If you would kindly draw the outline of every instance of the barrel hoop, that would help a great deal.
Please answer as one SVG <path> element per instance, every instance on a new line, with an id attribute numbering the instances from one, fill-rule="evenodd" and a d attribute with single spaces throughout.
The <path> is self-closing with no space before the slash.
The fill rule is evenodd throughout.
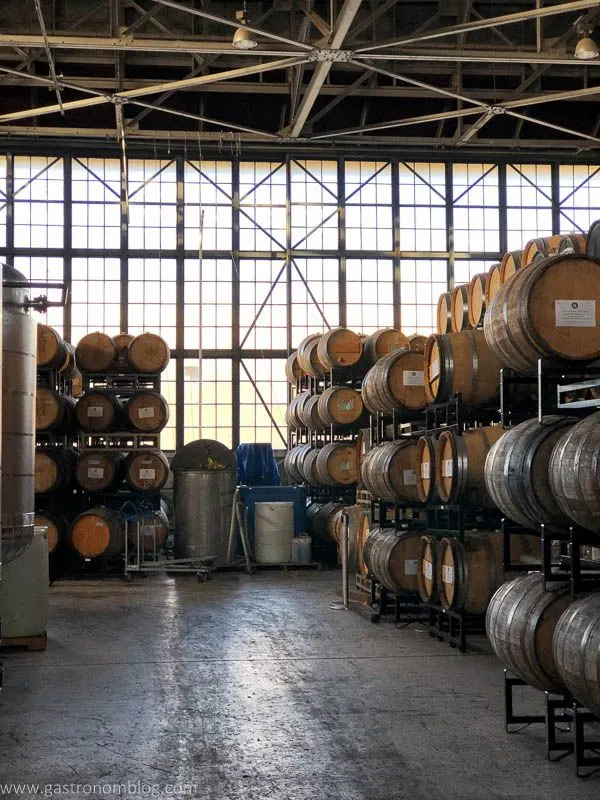
<path id="1" fill-rule="evenodd" d="M 455 485 L 450 499 L 455 499 L 461 495 L 465 489 L 467 484 L 468 460 L 468 453 L 463 436 L 454 436 L 450 435 L 448 440 L 452 443 L 456 462 L 456 471 L 457 481 Z"/>

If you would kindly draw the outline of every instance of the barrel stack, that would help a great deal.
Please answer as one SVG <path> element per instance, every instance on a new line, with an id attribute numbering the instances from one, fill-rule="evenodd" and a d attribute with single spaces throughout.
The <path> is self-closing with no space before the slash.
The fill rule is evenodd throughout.
<path id="1" fill-rule="evenodd" d="M 109 564 L 122 571 L 127 526 L 124 510 L 144 526 L 144 541 L 148 538 L 146 529 L 155 528 L 159 547 L 152 546 L 153 553 L 164 544 L 168 528 L 160 502 L 160 491 L 169 477 L 169 462 L 160 449 L 160 432 L 169 420 L 169 405 L 160 392 L 160 374 L 168 364 L 170 352 L 163 338 L 148 331 L 137 336 L 122 333 L 112 337 L 102 332 L 93 332 L 83 337 L 76 347 L 65 341 L 57 330 L 44 325 L 38 325 L 38 385 L 36 399 L 36 422 L 37 442 L 35 464 L 36 519 L 48 529 L 48 537 L 55 573 L 103 569 Z"/>

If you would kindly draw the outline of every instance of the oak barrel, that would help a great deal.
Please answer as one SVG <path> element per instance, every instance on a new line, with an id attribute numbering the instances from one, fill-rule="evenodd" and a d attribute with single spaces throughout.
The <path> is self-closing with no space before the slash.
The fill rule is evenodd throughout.
<path id="1" fill-rule="evenodd" d="M 72 397 L 46 387 L 37 387 L 36 392 L 35 427 L 38 432 L 68 433 L 73 430 L 75 403 Z"/>
<path id="2" fill-rule="evenodd" d="M 361 465 L 361 479 L 366 489 L 376 497 L 392 502 L 418 503 L 419 499 L 417 491 L 417 454 L 418 448 L 415 439 L 406 437 L 393 442 L 388 442 L 371 448 L 366 454 Z"/>
<path id="3" fill-rule="evenodd" d="M 158 491 L 163 488 L 169 478 L 169 463 L 165 455 L 160 450 L 142 450 L 129 453 L 126 459 L 124 469 L 125 479 L 129 486 L 136 491 L 146 492 L 151 491 Z"/>
<path id="4" fill-rule="evenodd" d="M 367 337 L 364 344 L 364 352 L 368 363 L 371 367 L 382 357 L 393 351 L 403 348 L 410 349 L 409 338 L 399 330 L 395 328 L 384 328 L 376 331 Z"/>
<path id="5" fill-rule="evenodd" d="M 308 453 L 308 452 L 313 449 L 311 444 L 303 444 L 293 448 L 286 453 L 283 464 L 285 474 L 291 484 L 303 483 L 304 479 L 298 467 L 298 462 L 302 460 Z"/>
<path id="6" fill-rule="evenodd" d="M 553 657 L 559 674 L 569 692 L 583 705 L 596 716 L 600 717 L 600 593 L 594 593 L 576 600 L 564 611 L 557 623 L 553 638 Z"/>
<path id="7" fill-rule="evenodd" d="M 424 354 L 424 390 L 428 402 L 444 402 L 459 392 L 466 405 L 479 406 L 491 403 L 497 399 L 499 393 L 500 375 L 500 363 L 487 345 L 486 338 L 482 330 L 469 330 L 442 336 L 435 334 L 429 337 Z"/>
<path id="8" fill-rule="evenodd" d="M 321 364 L 328 370 L 346 370 L 358 364 L 363 354 L 363 342 L 360 335 L 346 328 L 340 327 L 328 331 L 320 337 L 317 348 L 318 358 Z"/>
<path id="9" fill-rule="evenodd" d="M 78 458 L 75 473 L 76 482 L 83 489 L 89 491 L 105 491 L 117 485 L 122 480 L 123 472 L 124 457 L 120 452 L 106 451 L 97 451 L 89 450 L 81 453 Z"/>
<path id="10" fill-rule="evenodd" d="M 493 545 L 492 538 L 499 539 L 500 534 L 484 532 L 465 532 L 464 542 L 460 542 L 457 538 L 445 538 L 441 540 L 438 562 L 438 577 L 437 584 L 440 602 L 443 608 L 474 614 L 484 614 L 494 593 L 503 582 L 503 570 L 499 547 Z"/>
<path id="11" fill-rule="evenodd" d="M 390 414 L 396 408 L 418 411 L 423 409 L 426 402 L 424 386 L 423 361 L 423 356 L 418 352 L 410 350 L 399 350 L 381 358 L 365 375 L 362 386 L 362 397 L 364 404 L 371 413 L 380 412 Z"/>
<path id="12" fill-rule="evenodd" d="M 298 404 L 296 411 L 296 416 L 300 423 L 300 427 L 307 427 L 309 430 L 318 431 L 324 430 L 327 426 L 319 414 L 319 395 L 313 394 Z"/>
<path id="13" fill-rule="evenodd" d="M 170 349 L 165 340 L 155 333 L 146 332 L 134 337 L 127 347 L 127 360 L 133 372 L 152 374 L 158 374 L 165 370 L 170 360 Z"/>
<path id="14" fill-rule="evenodd" d="M 409 344 L 409 349 L 419 353 L 423 353 L 427 339 L 427 337 L 423 335 L 419 334 L 413 334 L 408 336 Z"/>
<path id="15" fill-rule="evenodd" d="M 145 518 L 140 519 L 138 523 L 131 525 L 129 529 L 129 543 L 131 548 L 136 549 L 138 538 L 137 526 L 139 523 L 139 535 L 140 549 L 146 553 L 157 552 L 162 549 L 168 537 L 169 529 L 169 524 L 168 517 L 164 509 L 162 508 L 155 511 L 151 519 Z"/>
<path id="16" fill-rule="evenodd" d="M 92 390 L 84 394 L 77 402 L 75 409 L 75 418 L 79 429 L 85 432 L 96 433 L 118 430 L 122 424 L 125 417 L 123 404 L 120 398 L 111 392 L 103 390 Z"/>
<path id="17" fill-rule="evenodd" d="M 356 446 L 343 442 L 331 442 L 320 449 L 315 465 L 316 472 L 321 483 L 330 486 L 355 484 L 358 480 L 359 474 L 359 460 Z"/>
<path id="18" fill-rule="evenodd" d="M 587 238 L 585 234 L 572 233 L 572 234 L 561 236 L 557 249 L 557 253 L 569 253 L 582 254 L 586 253 L 586 248 Z"/>
<path id="19" fill-rule="evenodd" d="M 324 365 L 320 362 L 318 354 L 318 344 L 322 334 L 318 333 L 310 335 L 303 340 L 298 347 L 297 354 L 300 367 L 306 375 L 313 377 L 324 377 L 326 373 Z"/>
<path id="20" fill-rule="evenodd" d="M 125 517 L 118 511 L 102 506 L 98 506 L 82 513 L 72 522 L 69 538 L 72 548 L 84 558 L 107 557 L 119 555 L 124 549 L 126 530 Z"/>
<path id="21" fill-rule="evenodd" d="M 552 235 L 554 236 L 533 239 L 526 243 L 522 252 L 522 266 L 525 267 L 542 260 L 556 253 L 562 237 L 558 235 Z"/>
<path id="22" fill-rule="evenodd" d="M 454 502 L 461 499 L 480 506 L 488 506 L 492 504 L 486 490 L 485 477 L 485 468 L 486 458 L 493 444 L 502 437 L 504 430 L 501 426 L 486 426 L 465 431 L 462 435 L 452 430 L 445 430 L 440 434 L 435 455 L 435 472 L 437 493 L 443 502 Z"/>
<path id="23" fill-rule="evenodd" d="M 167 425 L 169 418 L 169 406 L 166 400 L 158 391 L 142 390 L 133 394 L 129 399 L 126 406 L 127 419 L 132 430 L 148 433 L 158 433 Z"/>
<path id="24" fill-rule="evenodd" d="M 311 392 L 307 390 L 298 394 L 294 397 L 286 410 L 285 417 L 286 425 L 294 429 L 299 429 L 306 425 L 300 414 L 300 410 L 305 402 L 307 402 L 311 396 Z"/>
<path id="25" fill-rule="evenodd" d="M 478 328 L 483 322 L 486 306 L 486 288 L 489 278 L 488 273 L 479 273 L 472 278 L 468 286 L 468 316 L 470 328 Z"/>
<path id="26" fill-rule="evenodd" d="M 452 300 L 450 292 L 445 292 L 440 294 L 437 305 L 436 319 L 437 321 L 437 330 L 439 334 L 445 334 L 451 332 L 452 328 Z"/>
<path id="27" fill-rule="evenodd" d="M 562 360 L 591 360 L 600 356 L 600 319 L 596 311 L 596 305 L 600 291 L 600 261 L 582 255 L 566 254 L 537 261 L 527 268 L 518 272 L 502 287 L 489 306 L 484 321 L 485 337 L 490 348 L 502 365 L 524 374 L 535 372 L 540 356 Z"/>
<path id="28" fill-rule="evenodd" d="M 488 271 L 488 279 L 486 283 L 486 306 L 488 306 L 499 290 L 502 285 L 500 272 L 501 266 L 500 262 L 492 265 Z"/>
<path id="29" fill-rule="evenodd" d="M 596 533 L 600 534 L 600 475 L 598 469 L 598 455 L 600 451 L 600 412 L 596 412 L 571 427 L 563 428 L 562 433 L 555 445 L 550 459 L 549 470 L 550 487 L 554 497 L 565 515 L 578 525 Z"/>
<path id="30" fill-rule="evenodd" d="M 112 337 L 115 350 L 115 355 L 113 363 L 113 368 L 116 372 L 123 373 L 127 373 L 131 371 L 131 366 L 128 357 L 128 350 L 129 344 L 136 338 L 131 334 L 122 332 Z"/>
<path id="31" fill-rule="evenodd" d="M 302 477 L 302 481 L 311 486 L 322 486 L 316 467 L 316 462 L 319 452 L 319 447 L 313 447 L 298 461 L 297 468 Z"/>
<path id="32" fill-rule="evenodd" d="M 55 329 L 50 326 L 38 323 L 37 328 L 37 367 L 57 369 L 63 365 L 67 356 L 67 352 L 63 338 Z"/>
<path id="33" fill-rule="evenodd" d="M 46 494 L 55 492 L 66 488 L 72 481 L 77 458 L 73 451 L 61 448 L 41 448 L 36 450 L 34 465 L 34 489 L 36 494 Z"/>
<path id="34" fill-rule="evenodd" d="M 311 504 L 307 509 L 307 519 L 309 531 L 316 539 L 323 541 L 331 540 L 339 545 L 342 528 L 342 515 L 345 509 L 344 505 L 340 503 L 329 502 L 324 504 Z"/>
<path id="35" fill-rule="evenodd" d="M 65 536 L 66 524 L 64 518 L 58 515 L 45 510 L 36 512 L 34 522 L 35 527 L 44 527 L 46 531 L 49 555 L 53 553 Z"/>
<path id="36" fill-rule="evenodd" d="M 363 414 L 364 407 L 360 392 L 348 386 L 329 386 L 319 397 L 317 410 L 318 416 L 326 425 L 345 426 L 351 426 L 358 422 Z"/>
<path id="37" fill-rule="evenodd" d="M 363 550 L 363 557 L 369 573 L 386 589 L 395 593 L 405 591 L 418 592 L 418 571 L 420 544 L 420 536 L 417 532 L 409 531 L 395 533 L 393 530 L 376 528 L 369 532 Z"/>
<path id="38" fill-rule="evenodd" d="M 416 488 L 418 499 L 423 503 L 432 502 L 437 499 L 436 478 L 435 472 L 436 466 L 435 457 L 437 446 L 437 441 L 431 436 L 421 436 L 417 442 L 416 463 Z"/>
<path id="39" fill-rule="evenodd" d="M 435 602 L 438 598 L 438 563 L 440 555 L 440 541 L 435 536 L 425 535 L 421 537 L 419 555 L 419 569 L 417 579 L 419 594 L 423 602 Z"/>
<path id="40" fill-rule="evenodd" d="M 485 482 L 492 501 L 509 519 L 527 528 L 537 530 L 542 523 L 552 528 L 563 527 L 569 520 L 558 504 L 550 484 L 549 467 L 552 450 L 561 437 L 577 420 L 557 415 L 544 417 L 541 425 L 536 419 L 531 419 L 507 429 L 502 437 L 490 450 L 485 465 Z"/>
<path id="41" fill-rule="evenodd" d="M 452 291 L 451 296 L 451 328 L 453 332 L 460 332 L 470 327 L 468 311 L 469 304 L 468 297 L 469 285 L 456 285 Z"/>
<path id="42" fill-rule="evenodd" d="M 510 277 L 516 273 L 520 269 L 525 266 L 523 259 L 523 252 L 522 250 L 506 252 L 500 263 L 500 280 L 501 284 L 506 283 Z"/>
<path id="43" fill-rule="evenodd" d="M 286 361 L 285 370 L 286 377 L 289 383 L 295 386 L 298 380 L 305 374 L 298 360 L 298 355 L 297 351 L 295 351 L 289 355 Z"/>
<path id="44" fill-rule="evenodd" d="M 94 332 L 86 335 L 78 342 L 76 349 L 76 361 L 79 368 L 83 373 L 103 373 L 109 370 L 112 366 L 115 356 L 115 348 L 114 343 L 111 337 L 101 332 Z"/>
<path id="45" fill-rule="evenodd" d="M 571 601 L 569 589 L 561 585 L 553 591 L 545 591 L 544 578 L 541 573 L 520 576 L 502 585 L 491 599 L 486 616 L 486 630 L 491 645 L 503 665 L 531 686 L 542 691 L 561 692 L 565 689 L 553 654 L 552 639 L 558 620 Z"/>

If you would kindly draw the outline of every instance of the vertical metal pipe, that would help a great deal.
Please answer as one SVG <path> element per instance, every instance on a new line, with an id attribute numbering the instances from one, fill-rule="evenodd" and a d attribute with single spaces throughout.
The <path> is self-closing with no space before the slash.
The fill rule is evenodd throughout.
<path id="1" fill-rule="evenodd" d="M 401 330 L 401 273 L 400 250 L 401 245 L 400 236 L 400 213 L 399 208 L 400 204 L 399 185 L 399 164 L 397 160 L 391 161 L 391 171 L 392 189 L 391 193 L 392 201 L 393 241 L 394 258 L 393 259 L 393 326 Z"/>
<path id="2" fill-rule="evenodd" d="M 71 341 L 72 327 L 72 158 L 70 154 L 64 155 L 63 168 L 64 190 L 64 241 L 63 280 L 67 289 L 67 302 L 64 309 L 63 326 L 63 335 L 66 341 Z"/>
<path id="3" fill-rule="evenodd" d="M 185 164 L 183 157 L 177 157 L 176 162 L 176 344 L 175 354 L 176 406 L 176 448 L 180 449 L 184 445 L 185 433 L 185 365 L 184 361 L 185 335 L 185 270 L 184 247 L 184 186 Z"/>
<path id="4" fill-rule="evenodd" d="M 342 579 L 343 583 L 342 588 L 342 595 L 344 608 L 348 610 L 349 602 L 349 577 L 348 570 L 349 548 L 349 514 L 344 512 L 343 519 L 344 523 L 343 527 L 342 546 L 342 551 L 341 555 L 342 563 Z"/>
<path id="5" fill-rule="evenodd" d="M 556 162 L 551 163 L 551 185 L 552 207 L 552 232 L 555 236 L 560 233 L 560 165 Z"/>
<path id="6" fill-rule="evenodd" d="M 507 165 L 503 163 L 498 165 L 499 175 L 499 249 L 500 251 L 499 256 L 507 252 L 508 248 L 507 197 Z"/>
<path id="7" fill-rule="evenodd" d="M 343 158 L 339 158 L 337 163 L 338 171 L 338 224 L 339 258 L 338 276 L 339 288 L 339 324 L 344 328 L 347 324 L 347 302 L 346 279 L 346 240 L 345 217 L 345 162 Z"/>
<path id="8" fill-rule="evenodd" d="M 448 290 L 452 289 L 454 285 L 454 238 L 453 215 L 453 187 L 452 162 L 445 162 L 446 210 L 446 229 L 448 257 L 447 268 L 447 286 Z"/>

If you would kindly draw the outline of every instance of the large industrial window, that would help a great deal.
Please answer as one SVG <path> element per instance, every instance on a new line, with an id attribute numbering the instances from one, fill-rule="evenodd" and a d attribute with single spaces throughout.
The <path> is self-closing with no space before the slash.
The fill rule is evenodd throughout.
<path id="1" fill-rule="evenodd" d="M 502 248 L 518 249 L 529 239 L 554 233 L 585 232 L 600 213 L 600 165 L 576 163 L 496 163 L 322 158 L 239 158 L 213 152 L 206 160 L 153 152 L 129 160 L 125 168 L 115 150 L 69 155 L 54 152 L 0 155 L 0 259 L 16 266 L 31 280 L 66 282 L 70 291 L 67 309 L 53 308 L 42 318 L 74 341 L 91 330 L 139 332 L 147 328 L 161 333 L 173 351 L 161 384 L 171 406 L 171 418 L 163 436 L 164 448 L 173 448 L 200 436 L 219 439 L 228 445 L 256 441 L 283 447 L 288 389 L 284 373 L 285 355 L 309 333 L 343 324 L 366 333 L 396 323 L 406 332 L 433 332 L 437 297 L 451 285 L 464 283 L 499 259 Z"/>

